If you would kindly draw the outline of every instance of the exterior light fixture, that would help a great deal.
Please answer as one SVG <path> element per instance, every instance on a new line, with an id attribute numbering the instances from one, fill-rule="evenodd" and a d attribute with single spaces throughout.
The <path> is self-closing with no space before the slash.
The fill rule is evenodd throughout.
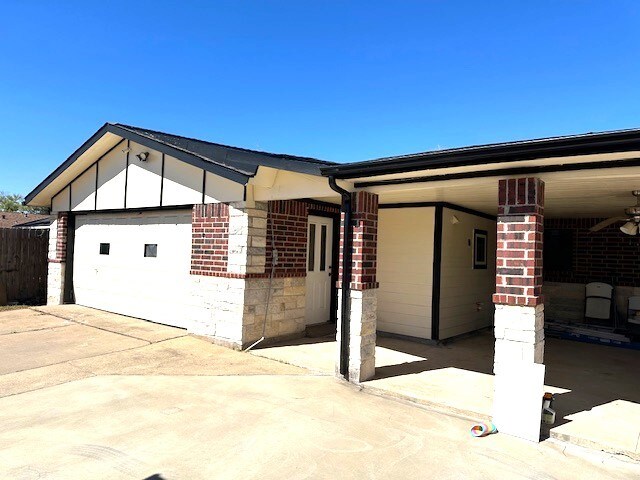
<path id="1" fill-rule="evenodd" d="M 149 152 L 142 152 L 136 155 L 136 157 L 142 162 L 143 162 L 147 161 L 149 154 Z"/>
<path id="2" fill-rule="evenodd" d="M 638 232 L 638 224 L 633 221 L 629 221 L 619 228 L 624 233 L 628 235 L 636 235 Z"/>

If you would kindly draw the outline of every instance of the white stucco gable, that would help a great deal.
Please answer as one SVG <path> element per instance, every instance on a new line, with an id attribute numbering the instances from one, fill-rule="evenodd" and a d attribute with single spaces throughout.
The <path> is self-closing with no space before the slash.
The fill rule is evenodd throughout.
<path id="1" fill-rule="evenodd" d="M 51 200 L 52 212 L 131 209 L 236 201 L 242 201 L 244 194 L 244 185 L 211 173 L 153 149 L 125 139 L 106 154 L 100 157 L 87 169 L 54 195 Z M 141 161 L 138 156 L 147 153 L 146 160 Z"/>

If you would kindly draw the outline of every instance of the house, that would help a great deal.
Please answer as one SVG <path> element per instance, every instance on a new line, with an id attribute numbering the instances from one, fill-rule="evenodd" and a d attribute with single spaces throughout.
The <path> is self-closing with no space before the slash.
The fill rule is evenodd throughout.
<path id="1" fill-rule="evenodd" d="M 337 375 L 358 383 L 374 376 L 376 330 L 425 341 L 440 341 L 491 326 L 495 327 L 495 421 L 502 432 L 537 440 L 540 427 L 540 394 L 544 377 L 544 318 L 546 301 L 550 313 L 567 311 L 575 300 L 572 283 L 606 278 L 631 295 L 639 285 L 638 238 L 624 235 L 614 225 L 592 234 L 588 229 L 604 217 L 621 217 L 640 185 L 640 130 L 617 131 L 458 148 L 345 164 L 249 150 L 108 122 L 27 196 L 28 205 L 49 206 L 58 217 L 52 225 L 49 261 L 48 303 L 75 303 L 181 327 L 234 348 L 245 348 L 264 338 L 271 340 L 301 336 L 309 324 L 338 321 Z M 569 250 L 575 279 L 562 270 L 543 271 L 544 225 L 572 230 Z M 596 246 L 615 238 L 617 250 Z"/>
<path id="2" fill-rule="evenodd" d="M 0 212 L 0 228 L 49 228 L 53 218 L 48 215 L 23 212 Z"/>

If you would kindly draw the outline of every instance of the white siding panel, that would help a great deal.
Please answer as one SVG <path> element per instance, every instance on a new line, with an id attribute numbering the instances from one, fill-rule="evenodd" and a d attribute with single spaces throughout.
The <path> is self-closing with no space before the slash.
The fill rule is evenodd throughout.
<path id="1" fill-rule="evenodd" d="M 134 208 L 158 206 L 160 202 L 160 194 L 162 163 L 161 153 L 131 142 L 130 147 L 127 187 L 126 208 Z M 147 161 L 142 162 L 135 156 L 142 152 L 150 152 Z"/>
<path id="2" fill-rule="evenodd" d="M 495 290 L 496 221 L 446 208 L 443 213 L 442 265 L 440 309 L 440 338 L 443 339 L 493 325 L 493 310 L 492 295 Z M 473 229 L 487 230 L 488 234 L 488 246 L 487 250 L 488 264 L 487 269 L 473 269 Z M 458 219 L 458 223 L 451 223 L 453 215 Z"/>
<path id="3" fill-rule="evenodd" d="M 377 275 L 380 286 L 378 293 L 378 321 L 377 328 L 382 331 L 424 338 L 431 338 L 431 300 L 433 276 L 434 207 L 385 209 L 379 210 L 378 237 L 378 266 Z"/>
<path id="4" fill-rule="evenodd" d="M 165 156 L 163 194 L 162 205 L 181 205 L 202 203 L 202 198 L 203 170 L 169 156 Z"/>
<path id="5" fill-rule="evenodd" d="M 207 172 L 205 191 L 205 203 L 211 203 L 237 201 L 242 201 L 244 196 L 244 189 L 243 185 L 237 183 L 209 172 Z"/>
<path id="6" fill-rule="evenodd" d="M 52 199 L 52 213 L 56 213 L 62 211 L 69 211 L 69 187 L 66 187 Z"/>
<path id="7" fill-rule="evenodd" d="M 74 250 L 74 288 L 77 304 L 101 309 L 170 325 L 186 327 L 192 319 L 185 312 L 189 311 L 192 301 L 190 289 L 191 279 L 189 274 L 191 249 L 191 211 L 183 210 L 170 212 L 103 214 L 81 215 L 77 217 Z M 157 243 L 157 257 L 144 257 L 144 243 Z M 108 255 L 99 254 L 100 243 L 110 243 L 110 251 Z"/>
<path id="8" fill-rule="evenodd" d="M 96 171 L 96 166 L 94 165 L 72 182 L 71 187 L 71 206 L 73 211 L 84 210 L 95 210 L 95 193 Z"/>
<path id="9" fill-rule="evenodd" d="M 120 209 L 124 208 L 124 200 L 126 169 L 126 152 L 122 152 L 126 147 L 124 142 L 121 146 L 113 150 L 102 158 L 99 162 L 98 173 L 98 182 L 97 205 L 97 210 L 116 209 Z"/>

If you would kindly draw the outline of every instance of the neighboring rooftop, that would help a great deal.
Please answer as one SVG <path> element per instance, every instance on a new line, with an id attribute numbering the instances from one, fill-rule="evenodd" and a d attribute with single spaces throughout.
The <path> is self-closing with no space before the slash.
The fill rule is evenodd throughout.
<path id="1" fill-rule="evenodd" d="M 33 226 L 28 224 L 35 222 L 46 221 L 51 217 L 49 215 L 29 213 L 19 212 L 0 212 L 0 228 L 11 228 L 21 226 Z"/>

